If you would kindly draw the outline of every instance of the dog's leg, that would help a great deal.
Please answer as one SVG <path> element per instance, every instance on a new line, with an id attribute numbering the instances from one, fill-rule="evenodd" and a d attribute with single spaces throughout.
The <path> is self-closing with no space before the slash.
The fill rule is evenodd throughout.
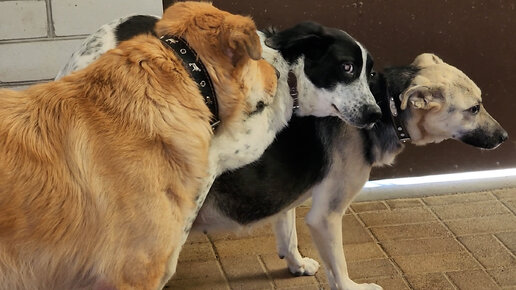
<path id="1" fill-rule="evenodd" d="M 344 186 L 341 178 L 330 178 L 325 179 L 319 186 L 313 188 L 312 207 L 306 218 L 314 242 L 318 250 L 326 270 L 331 289 L 349 289 L 378 290 L 383 288 L 375 284 L 360 284 L 356 283 L 349 278 L 347 266 L 343 249 L 342 238 L 342 216 L 356 194 L 364 183 L 358 182 L 360 186 Z M 352 181 L 350 183 L 357 183 Z"/>
<path id="2" fill-rule="evenodd" d="M 311 258 L 301 256 L 298 249 L 297 233 L 296 228 L 296 223 L 295 208 L 291 209 L 278 215 L 278 217 L 274 224 L 274 230 L 276 238 L 278 254 L 281 259 L 285 258 L 289 269 L 291 273 L 297 276 L 305 275 L 310 276 L 315 274 L 319 268 L 319 263 Z"/>

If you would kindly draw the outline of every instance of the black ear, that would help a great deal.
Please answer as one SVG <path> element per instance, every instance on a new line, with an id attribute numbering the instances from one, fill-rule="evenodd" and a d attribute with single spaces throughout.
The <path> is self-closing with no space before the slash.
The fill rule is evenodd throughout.
<path id="1" fill-rule="evenodd" d="M 333 44 L 334 38 L 329 35 L 325 27 L 315 22 L 303 22 L 293 27 L 276 33 L 265 40 L 265 45 L 274 49 L 279 50 L 284 57 L 289 61 L 293 61 L 304 54 L 306 58 L 315 59 L 319 58 L 329 45 Z"/>

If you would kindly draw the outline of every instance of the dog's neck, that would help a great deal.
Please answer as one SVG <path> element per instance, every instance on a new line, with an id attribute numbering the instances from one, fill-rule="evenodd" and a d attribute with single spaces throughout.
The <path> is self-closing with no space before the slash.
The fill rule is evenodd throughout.
<path id="1" fill-rule="evenodd" d="M 164 45 L 174 51 L 178 57 L 182 60 L 185 68 L 189 73 L 191 77 L 196 83 L 207 107 L 209 108 L 213 116 L 210 125 L 214 131 L 220 123 L 218 104 L 218 102 L 213 83 L 203 63 L 197 54 L 183 38 L 170 35 L 160 37 L 160 39 Z"/>
<path id="2" fill-rule="evenodd" d="M 368 130 L 363 129 L 362 133 L 366 141 L 366 158 L 373 166 L 379 166 L 391 164 L 404 147 L 399 135 L 398 124 L 394 122 L 392 117 L 390 97 L 397 98 L 410 84 L 418 70 L 417 68 L 409 66 L 407 67 L 399 67 L 386 69 L 384 73 L 377 76 L 378 79 L 371 84 L 370 88 L 376 100 L 382 111 L 382 118 L 376 123 L 372 129 Z M 411 138 L 413 134 L 417 136 L 416 132 L 410 130 L 407 125 L 407 121 L 413 116 L 411 110 L 399 110 L 399 103 L 397 106 L 397 119 L 408 132 Z"/>

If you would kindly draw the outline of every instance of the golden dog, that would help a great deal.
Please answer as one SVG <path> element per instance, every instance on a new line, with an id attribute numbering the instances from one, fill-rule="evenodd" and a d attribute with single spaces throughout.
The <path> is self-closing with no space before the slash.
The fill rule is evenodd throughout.
<path id="1" fill-rule="evenodd" d="M 7 289 L 158 289 L 166 283 L 175 270 L 174 259 L 180 249 L 186 216 L 192 215 L 199 186 L 207 173 L 208 149 L 212 134 L 210 123 L 211 113 L 205 104 L 197 86 L 175 53 L 153 35 L 142 35 L 122 43 L 86 68 L 58 81 L 34 86 L 24 91 L 0 90 L 0 241 L 0 287 Z M 231 14 L 219 10 L 207 3 L 184 2 L 170 6 L 157 25 L 157 36 L 172 35 L 183 37 L 204 62 L 216 89 L 222 130 L 234 126 L 241 115 L 250 113 L 249 98 L 269 104 L 276 89 L 276 77 L 274 69 L 261 59 L 261 47 L 254 23 L 250 18 Z"/>

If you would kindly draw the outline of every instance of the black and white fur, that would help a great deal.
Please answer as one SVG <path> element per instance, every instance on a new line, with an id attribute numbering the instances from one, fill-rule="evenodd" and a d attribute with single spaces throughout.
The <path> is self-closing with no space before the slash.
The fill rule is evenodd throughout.
<path id="1" fill-rule="evenodd" d="M 402 151 L 403 145 L 399 140 L 392 122 L 388 98 L 392 96 L 399 97 L 398 104 L 407 97 L 408 106 L 399 112 L 399 117 L 413 138 L 412 143 L 421 145 L 453 138 L 480 148 L 493 149 L 507 139 L 507 133 L 481 106 L 480 92 L 474 83 L 457 69 L 446 64 L 435 55 L 424 54 L 415 59 L 413 65 L 389 69 L 373 78 L 370 85 L 377 102 L 382 109 L 383 117 L 371 130 L 354 128 L 334 117 L 293 116 L 289 123 L 258 161 L 232 172 L 226 172 L 217 178 L 194 224 L 194 230 L 206 232 L 227 231 L 238 231 L 266 221 L 273 222 L 279 256 L 286 259 L 290 271 L 297 275 L 314 275 L 319 266 L 315 260 L 301 256 L 298 250 L 295 220 L 295 207 L 307 199 L 312 197 L 312 206 L 305 219 L 322 260 L 332 289 L 382 289 L 377 284 L 357 284 L 349 278 L 342 243 L 342 215 L 368 179 L 372 167 L 392 163 L 396 155 Z M 443 124 L 433 124 L 436 113 Z M 422 113 L 430 122 L 420 123 Z M 438 101 L 443 111 L 435 110 Z M 424 126 L 424 135 L 417 127 Z"/>
<path id="2" fill-rule="evenodd" d="M 205 180 L 204 190 L 199 193 L 198 208 L 200 208 L 216 176 L 222 173 L 245 165 L 258 159 L 280 130 L 285 126 L 292 116 L 293 100 L 289 93 L 287 81 L 288 72 L 292 71 L 297 78 L 298 100 L 300 108 L 295 114 L 299 116 L 335 116 L 355 126 L 370 127 L 380 116 L 380 110 L 369 89 L 368 82 L 373 63 L 368 51 L 349 35 L 339 30 L 325 27 L 315 23 L 302 23 L 294 27 L 280 32 L 270 31 L 260 37 L 268 44 L 263 46 L 263 57 L 279 71 L 277 94 L 272 104 L 261 108 L 255 103 L 257 110 L 245 118 L 239 128 L 225 131 L 217 129 L 210 145 L 210 177 Z M 84 67 L 96 59 L 103 53 L 116 46 L 119 42 L 141 33 L 153 33 L 153 27 L 158 17 L 137 15 L 116 20 L 104 26 L 96 33 L 88 37 L 78 51 L 73 54 L 70 60 L 58 74 L 58 78 Z M 190 228 L 189 224 L 185 229 L 184 241 Z M 195 215 L 190 220 L 194 221 Z"/>

